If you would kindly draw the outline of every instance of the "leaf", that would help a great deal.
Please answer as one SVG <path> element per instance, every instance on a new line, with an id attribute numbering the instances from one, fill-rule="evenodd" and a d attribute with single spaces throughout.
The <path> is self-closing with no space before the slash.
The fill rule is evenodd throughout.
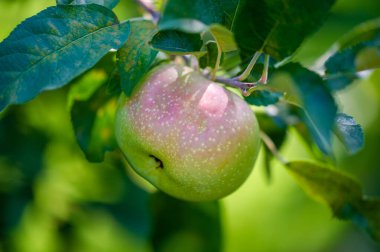
<path id="1" fill-rule="evenodd" d="M 335 129 L 335 133 L 340 141 L 342 142 L 350 154 L 354 154 L 363 148 L 364 142 L 364 138 L 362 129 L 360 125 L 355 121 L 353 117 L 350 116 L 343 113 L 338 113 L 336 119 Z"/>
<path id="2" fill-rule="evenodd" d="M 380 18 L 364 23 L 355 28 L 333 47 L 333 50 L 329 53 L 333 55 L 325 62 L 325 77 L 331 90 L 339 90 L 344 88 L 351 83 L 360 76 L 357 72 L 379 68 L 380 68 Z"/>
<path id="3" fill-rule="evenodd" d="M 285 100 L 295 106 L 293 109 L 303 122 L 304 122 L 316 143 L 321 151 L 328 155 L 332 155 L 331 139 L 332 141 L 332 132 L 337 111 L 337 107 L 333 97 L 320 76 L 296 63 L 290 63 L 276 70 L 269 81 L 269 85 L 281 92 L 285 92 Z"/>
<path id="4" fill-rule="evenodd" d="M 283 93 L 274 91 L 267 89 L 261 88 L 263 89 L 254 90 L 248 97 L 244 97 L 245 101 L 246 101 L 250 104 L 257 106 L 266 106 L 274 104 L 278 102 L 283 95 Z"/>
<path id="5" fill-rule="evenodd" d="M 39 179 L 45 162 L 44 153 L 49 144 L 49 137 L 45 132 L 30 125 L 26 115 L 29 112 L 23 108 L 17 107 L 7 110 L 7 113 L 3 114 L 0 121 L 0 158 L 0 235 L 3 242 L 4 235 L 9 233 L 17 227 L 22 220 L 23 212 L 34 198 L 35 186 L 35 181 Z M 6 246 L 1 248 L 7 249 Z"/>
<path id="6" fill-rule="evenodd" d="M 349 176 L 339 171 L 328 168 L 327 167 L 304 161 L 294 161 L 287 164 L 287 168 L 290 173 L 295 179 L 304 191 L 314 199 L 329 206 L 332 210 L 335 216 L 341 219 L 350 220 L 359 227 L 367 231 L 375 240 L 380 240 L 380 203 L 379 199 L 372 199 L 363 195 L 361 185 Z"/>
<path id="7" fill-rule="evenodd" d="M 167 22 L 172 22 L 179 19 L 194 19 L 199 21 L 207 25 L 216 24 L 220 24 L 228 28 L 230 28 L 233 21 L 237 5 L 240 0 L 194 0 L 190 1 L 176 0 L 168 0 L 164 9 L 162 17 L 159 22 L 159 27 L 164 26 Z"/>
<path id="8" fill-rule="evenodd" d="M 90 68 L 111 49 L 120 47 L 127 38 L 129 33 L 129 23 L 118 24 L 118 20 L 113 12 L 103 6 L 95 5 L 61 5 L 63 6 L 50 7 L 20 24 L 0 45 L 0 111 L 10 104 L 18 104 L 30 100 L 43 91 L 58 88 L 68 83 L 74 78 Z"/>
<path id="9" fill-rule="evenodd" d="M 256 117 L 259 123 L 260 130 L 264 132 L 273 142 L 277 150 L 281 150 L 280 149 L 285 141 L 287 135 L 288 125 L 278 116 L 274 115 L 270 115 L 270 108 L 266 112 L 256 113 Z M 274 156 L 272 152 L 268 148 L 266 145 L 263 145 L 264 149 L 264 164 L 265 172 L 269 182 L 271 178 L 272 172 L 271 162 Z"/>
<path id="10" fill-rule="evenodd" d="M 151 215 L 153 228 L 152 233 L 152 242 L 154 251 L 175 251 L 182 247 L 181 251 L 220 251 L 222 238 L 220 216 L 220 207 L 217 201 L 210 202 L 196 203 L 178 200 L 162 193 L 153 194 L 151 207 L 152 211 Z"/>
<path id="11" fill-rule="evenodd" d="M 214 24 L 209 26 L 208 30 L 212 35 L 222 52 L 229 52 L 233 51 L 238 50 L 238 48 L 233 35 L 231 31 L 230 31 L 224 27 L 218 24 Z"/>
<path id="12" fill-rule="evenodd" d="M 206 30 L 207 29 L 207 25 L 198 20 L 194 19 L 180 18 L 181 19 L 167 20 L 169 21 L 159 23 L 159 26 L 160 30 L 176 30 L 189 33 L 200 33 Z"/>
<path id="13" fill-rule="evenodd" d="M 110 73 L 100 68 L 98 68 L 89 72 L 80 79 L 72 87 L 69 94 L 69 103 L 71 103 L 71 116 L 74 132 L 79 145 L 88 160 L 92 162 L 99 162 L 103 161 L 105 152 L 115 149 L 117 145 L 114 136 L 114 112 L 116 108 L 118 93 L 111 93 L 108 86 L 108 77 Z M 105 58 L 97 64 L 104 64 L 110 65 L 109 59 Z"/>
<path id="14" fill-rule="evenodd" d="M 104 6 L 110 9 L 112 9 L 118 4 L 119 0 L 56 0 L 57 5 L 78 5 L 91 4 L 95 4 Z"/>
<path id="15" fill-rule="evenodd" d="M 157 28 L 151 21 L 142 19 L 134 19 L 130 21 L 131 27 L 129 38 L 123 46 L 118 51 L 118 67 L 121 79 L 121 85 L 122 89 L 127 96 L 131 94 L 134 87 L 148 71 L 157 55 L 158 51 L 152 49 L 148 42 L 152 39 L 153 34 L 157 32 Z"/>
<path id="16" fill-rule="evenodd" d="M 218 48 L 217 43 L 213 41 L 210 41 L 205 44 L 205 45 L 207 52 L 206 54 L 199 58 L 199 63 L 201 68 L 206 68 L 207 66 L 211 67 L 215 67 L 218 57 Z M 221 61 L 223 61 L 223 57 L 222 56 Z"/>
<path id="17" fill-rule="evenodd" d="M 236 40 L 243 54 L 250 57 L 257 51 L 262 51 L 276 59 L 281 60 L 293 54 L 296 49 L 300 46 L 304 39 L 317 30 L 326 18 L 328 12 L 336 0 L 309 1 L 297 0 L 259 0 L 255 1 L 245 0 L 240 0 L 238 6 L 233 24 L 231 29 L 235 35 Z"/>
<path id="18" fill-rule="evenodd" d="M 194 54 L 192 55 L 201 56 L 207 52 L 201 50 L 203 43 L 200 34 L 196 34 L 183 32 L 175 30 L 163 30 L 156 33 L 150 43 L 153 47 L 153 48 L 170 54 L 179 55 Z"/>

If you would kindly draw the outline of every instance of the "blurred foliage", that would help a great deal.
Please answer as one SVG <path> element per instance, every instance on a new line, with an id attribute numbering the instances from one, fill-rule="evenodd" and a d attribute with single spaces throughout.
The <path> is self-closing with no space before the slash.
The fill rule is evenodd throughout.
<path id="1" fill-rule="evenodd" d="M 0 114 L 0 251 L 148 251 L 217 251 L 220 247 L 224 251 L 289 251 L 374 252 L 380 250 L 366 235 L 346 224 L 333 219 L 328 209 L 309 200 L 280 165 L 272 160 L 270 185 L 264 178 L 264 170 L 258 168 L 268 161 L 262 155 L 253 173 L 245 184 L 236 192 L 219 203 L 192 204 L 179 201 L 162 194 L 151 194 L 137 186 L 127 175 L 119 154 L 105 155 L 105 162 L 101 164 L 89 164 L 76 143 L 66 102 L 68 88 L 47 92 L 23 106 L 13 106 Z M 364 148 L 354 156 L 348 156 L 341 145 L 336 144 L 338 166 L 359 177 L 365 193 L 371 195 L 380 195 L 379 145 L 380 133 L 380 71 L 376 70 L 365 79 L 337 93 L 344 112 L 354 116 L 363 127 L 366 138 Z M 307 65 L 319 58 L 338 38 L 360 22 L 377 17 L 380 12 L 380 2 L 376 0 L 339 0 L 322 28 L 297 51 L 296 59 Z M 0 39 L 4 39 L 18 23 L 48 6 L 54 5 L 56 1 L 12 0 L 0 0 Z M 282 146 L 282 153 L 290 159 L 311 157 L 293 130 L 285 137 L 279 129 L 278 144 Z M 141 11 L 132 0 L 121 0 L 114 10 L 121 20 L 140 15 Z"/>

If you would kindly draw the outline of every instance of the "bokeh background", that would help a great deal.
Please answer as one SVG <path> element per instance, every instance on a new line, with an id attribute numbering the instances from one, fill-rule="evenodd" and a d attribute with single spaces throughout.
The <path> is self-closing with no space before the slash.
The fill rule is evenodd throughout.
<path id="1" fill-rule="evenodd" d="M 246 183 L 237 191 L 219 202 L 205 205 L 188 205 L 159 194 L 152 198 L 138 186 L 139 182 L 125 175 L 124 164 L 110 156 L 104 164 L 89 164 L 74 139 L 67 102 L 69 87 L 46 92 L 27 104 L 12 107 L 0 114 L 0 251 L 42 252 L 61 251 L 152 251 L 154 247 L 162 251 L 201 251 L 202 236 L 214 232 L 214 239 L 207 242 L 220 245 L 225 252 L 245 251 L 282 252 L 380 252 L 380 247 L 363 232 L 349 223 L 340 221 L 334 218 L 328 208 L 309 199 L 281 166 L 274 161 L 273 177 L 268 181 L 264 171 L 261 158 Z M 354 116 L 365 130 L 365 148 L 355 156 L 348 156 L 340 144 L 335 142 L 336 160 L 338 168 L 352 174 L 360 180 L 367 195 L 380 195 L 380 71 L 374 71 L 365 78 L 356 82 L 336 95 L 342 111 Z M 380 0 L 338 0 L 322 28 L 305 42 L 294 59 L 309 67 L 332 46 L 334 42 L 359 23 L 380 16 Z M 6 37 L 18 23 L 47 7 L 56 4 L 54 0 L 0 0 L 0 41 Z M 311 155 L 302 141 L 294 132 L 290 131 L 281 152 L 289 159 L 309 159 Z M 121 0 L 115 11 L 121 21 L 140 15 L 140 11 L 132 0 Z M 190 226 L 195 230 L 203 229 L 198 236 L 176 226 L 182 224 Z M 177 217 L 181 219 L 176 225 L 172 223 Z M 164 234 L 171 234 L 169 241 Z"/>

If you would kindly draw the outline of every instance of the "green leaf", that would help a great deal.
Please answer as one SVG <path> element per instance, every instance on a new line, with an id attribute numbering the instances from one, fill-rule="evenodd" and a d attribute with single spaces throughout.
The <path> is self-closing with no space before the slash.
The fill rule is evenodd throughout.
<path id="1" fill-rule="evenodd" d="M 361 76 L 356 73 L 365 70 L 370 70 L 380 68 L 380 19 L 376 19 L 362 24 L 355 28 L 333 47 L 334 49 L 329 53 L 333 55 L 325 62 L 325 77 L 331 90 L 341 90 Z"/>
<path id="2" fill-rule="evenodd" d="M 338 113 L 336 118 L 335 129 L 335 133 L 340 141 L 342 142 L 350 154 L 354 154 L 363 148 L 364 142 L 364 138 L 362 129 L 360 125 L 355 121 L 353 117 L 350 116 L 343 113 Z"/>
<path id="3" fill-rule="evenodd" d="M 215 67 L 218 57 L 218 48 L 217 43 L 213 41 L 210 41 L 205 44 L 205 45 L 207 52 L 206 54 L 199 58 L 199 63 L 201 68 L 206 68 L 207 66 L 211 67 Z M 221 61 L 223 61 L 223 57 L 222 56 Z"/>
<path id="4" fill-rule="evenodd" d="M 278 102 L 283 95 L 283 93 L 279 92 L 273 91 L 267 88 L 263 88 L 255 90 L 247 97 L 244 97 L 245 101 L 246 101 L 250 104 L 257 106 L 266 106 L 274 104 Z"/>
<path id="5" fill-rule="evenodd" d="M 218 24 L 214 24 L 209 26 L 208 30 L 212 35 L 222 52 L 229 52 L 233 51 L 238 50 L 238 48 L 234 38 L 233 33 L 224 27 Z"/>
<path id="6" fill-rule="evenodd" d="M 154 50 L 148 43 L 157 31 L 155 24 L 148 20 L 140 19 L 135 19 L 130 21 L 131 27 L 129 38 L 123 46 L 118 51 L 118 67 L 121 79 L 121 85 L 122 89 L 127 96 L 131 94 L 134 87 L 148 71 L 157 55 L 158 51 Z"/>
<path id="7" fill-rule="evenodd" d="M 334 170 L 324 166 L 304 161 L 294 161 L 287 164 L 287 168 L 290 173 L 295 179 L 304 191 L 313 198 L 318 201 L 329 206 L 332 210 L 335 216 L 341 219 L 350 220 L 359 227 L 367 231 L 375 240 L 380 240 L 380 203 L 379 199 L 371 199 L 363 195 L 361 186 L 358 182 L 349 176 L 337 170 Z"/>
<path id="8" fill-rule="evenodd" d="M 161 23 L 159 23 L 159 26 L 160 30 L 178 30 L 183 32 L 192 33 L 200 33 L 206 30 L 207 29 L 207 25 L 198 20 L 194 19 L 181 18 L 181 19 L 168 20 L 168 21 Z"/>
<path id="9" fill-rule="evenodd" d="M 286 138 L 287 134 L 288 127 L 286 123 L 279 116 L 269 115 L 269 112 L 264 113 L 264 112 L 256 113 L 256 117 L 259 123 L 260 129 L 262 131 L 272 140 L 277 150 L 280 150 Z M 263 145 L 264 149 L 263 153 L 264 157 L 264 165 L 265 171 L 268 181 L 270 181 L 272 173 L 272 169 L 271 162 L 274 156 L 272 152 L 268 148 L 266 145 Z"/>
<path id="10" fill-rule="evenodd" d="M 15 107 L 8 110 L 2 117 L 0 121 L 0 159 L 0 231 L 3 242 L 4 234 L 8 234 L 17 227 L 22 220 L 23 216 L 23 212 L 34 198 L 35 186 L 35 181 L 39 179 L 45 164 L 44 152 L 49 145 L 49 136 L 42 130 L 30 125 L 27 118 L 29 110 L 24 110 L 24 107 Z"/>
<path id="11" fill-rule="evenodd" d="M 285 100 L 294 105 L 294 110 L 307 127 L 313 138 L 320 150 L 326 154 L 331 155 L 332 151 L 331 143 L 332 137 L 332 131 L 334 126 L 337 109 L 334 99 L 329 90 L 320 76 L 296 63 L 290 63 L 276 70 L 269 81 L 269 85 L 277 90 L 285 93 Z"/>
<path id="12" fill-rule="evenodd" d="M 175 30 L 163 30 L 156 33 L 150 43 L 156 49 L 170 54 L 179 55 L 194 54 L 192 55 L 200 56 L 204 55 L 207 51 L 201 51 L 203 43 L 200 34 L 188 33 Z"/>
<path id="13" fill-rule="evenodd" d="M 173 22 L 173 20 L 184 19 L 195 19 L 207 25 L 215 24 L 217 23 L 229 28 L 231 27 L 235 14 L 236 8 L 238 4 L 239 0 L 194 0 L 190 1 L 176 0 L 168 0 L 166 5 L 161 19 L 159 23 L 160 27 L 165 25 L 168 22 Z"/>
<path id="14" fill-rule="evenodd" d="M 119 0 L 56 0 L 57 5 L 78 5 L 91 4 L 95 4 L 104 6 L 110 9 L 112 9 L 118 4 Z"/>
<path id="15" fill-rule="evenodd" d="M 79 145 L 88 160 L 92 162 L 99 162 L 103 161 L 105 152 L 115 149 L 117 145 L 114 136 L 114 112 L 116 108 L 118 93 L 113 92 L 111 93 L 108 85 L 109 81 L 108 77 L 110 73 L 99 67 L 98 67 L 86 74 L 73 84 L 69 94 L 69 104 L 71 104 L 71 116 L 74 132 Z M 107 57 L 97 64 L 99 65 L 104 64 L 108 65 L 112 64 Z"/>
<path id="16" fill-rule="evenodd" d="M 327 14 L 335 0 L 310 1 L 298 0 L 259 0 L 255 1 L 247 0 L 240 0 L 232 27 L 237 42 L 243 54 L 244 58 L 250 57 L 257 51 L 262 51 L 276 59 L 281 60 L 293 54 L 303 41 L 307 37 L 317 30 L 326 18 Z"/>
<path id="17" fill-rule="evenodd" d="M 10 104 L 18 104 L 30 100 L 45 90 L 58 88 L 68 83 L 74 78 L 90 68 L 111 49 L 120 47 L 128 37 L 129 31 L 129 23 L 118 24 L 118 21 L 114 13 L 105 7 L 97 5 L 60 5 L 62 6 L 51 7 L 24 21 L 0 45 L 0 110 Z"/>
<path id="18" fill-rule="evenodd" d="M 153 195 L 151 204 L 153 225 L 152 236 L 152 242 L 154 251 L 175 251 L 181 248 L 181 251 L 220 251 L 222 238 L 220 216 L 220 209 L 217 201 L 211 202 L 197 203 L 181 201 L 162 193 L 158 193 Z"/>

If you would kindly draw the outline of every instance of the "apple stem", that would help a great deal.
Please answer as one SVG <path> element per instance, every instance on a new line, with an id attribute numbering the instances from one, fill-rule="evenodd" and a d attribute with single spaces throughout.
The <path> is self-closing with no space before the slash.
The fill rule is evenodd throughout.
<path id="1" fill-rule="evenodd" d="M 265 132 L 261 131 L 260 132 L 260 136 L 263 142 L 277 160 L 284 165 L 287 165 L 288 163 L 288 161 L 281 155 L 276 146 L 272 140 Z"/>
<path id="2" fill-rule="evenodd" d="M 235 78 L 238 79 L 236 80 L 242 81 L 248 78 L 248 77 L 256 63 L 261 54 L 261 52 L 256 52 L 253 56 L 250 62 L 247 67 L 243 72 L 242 74 Z"/>
<path id="3" fill-rule="evenodd" d="M 152 20 L 156 23 L 157 23 L 160 17 L 160 14 L 155 10 L 154 9 L 153 4 L 148 4 L 146 0 L 135 0 L 136 3 L 140 6 L 147 12 L 152 16 Z"/>

